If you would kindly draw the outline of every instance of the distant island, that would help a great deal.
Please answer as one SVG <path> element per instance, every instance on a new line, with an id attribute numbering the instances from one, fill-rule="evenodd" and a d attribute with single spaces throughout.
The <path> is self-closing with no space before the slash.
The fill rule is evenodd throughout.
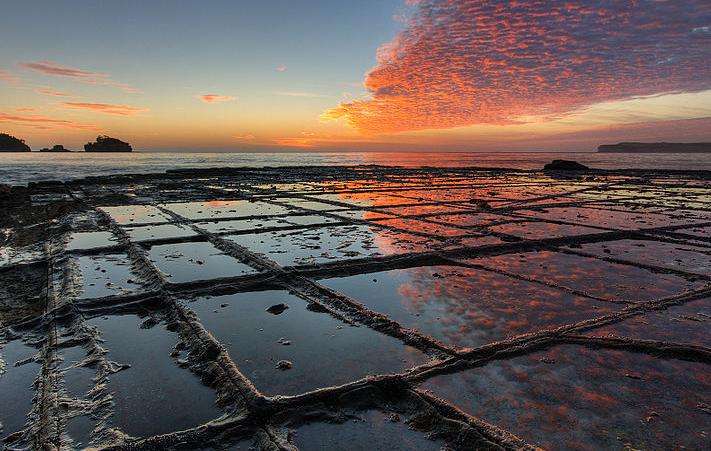
<path id="1" fill-rule="evenodd" d="M 49 148 L 43 148 L 38 151 L 42 152 L 71 152 L 71 150 L 67 149 L 62 145 L 54 145 L 51 149 Z"/>
<path id="2" fill-rule="evenodd" d="M 5 133 L 0 133 L 0 152 L 30 152 L 31 150 L 29 146 L 22 140 Z"/>
<path id="3" fill-rule="evenodd" d="M 101 135 L 96 137 L 96 142 L 91 142 L 84 145 L 85 152 L 132 152 L 132 148 L 130 144 L 121 140 L 103 135 Z"/>
<path id="4" fill-rule="evenodd" d="M 677 143 L 657 142 L 653 143 L 631 142 L 622 142 L 615 144 L 600 145 L 597 152 L 610 153 L 711 153 L 711 143 L 706 142 L 692 143 Z"/>

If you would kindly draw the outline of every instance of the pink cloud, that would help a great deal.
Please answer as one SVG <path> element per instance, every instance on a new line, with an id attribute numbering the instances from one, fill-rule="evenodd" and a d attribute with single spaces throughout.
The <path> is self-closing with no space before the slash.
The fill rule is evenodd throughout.
<path id="1" fill-rule="evenodd" d="M 205 94 L 197 97 L 205 103 L 215 103 L 232 101 L 236 100 L 236 97 L 227 95 L 209 94 Z"/>
<path id="2" fill-rule="evenodd" d="M 38 62 L 20 63 L 21 66 L 26 68 L 46 74 L 46 75 L 61 76 L 76 78 L 92 79 L 97 78 L 105 78 L 109 76 L 104 73 L 86 71 L 84 70 L 63 66 L 57 63 L 49 61 L 42 61 Z"/>
<path id="3" fill-rule="evenodd" d="M 35 92 L 46 95 L 56 97 L 67 97 L 71 96 L 70 94 L 59 91 L 56 90 L 50 87 L 45 87 L 43 88 L 36 88 Z"/>
<path id="4" fill-rule="evenodd" d="M 19 77 L 8 71 L 1 69 L 0 70 L 0 81 L 2 81 L 9 84 L 15 85 L 20 83 L 21 81 Z"/>
<path id="5" fill-rule="evenodd" d="M 99 128 L 95 125 L 66 120 L 50 118 L 46 116 L 33 114 L 31 115 L 19 115 L 0 112 L 0 123 L 10 123 L 40 129 L 70 129 L 93 130 L 98 130 Z"/>
<path id="6" fill-rule="evenodd" d="M 143 112 L 150 111 L 146 108 L 134 107 L 134 106 L 118 104 L 93 103 L 73 102 L 64 102 L 63 104 L 66 108 L 75 109 L 82 109 L 106 114 L 124 116 L 132 116 Z"/>
<path id="7" fill-rule="evenodd" d="M 285 65 L 280 65 L 276 67 L 276 71 L 281 72 L 286 72 L 287 70 L 287 66 Z"/>
<path id="8" fill-rule="evenodd" d="M 364 77 L 368 98 L 344 102 L 324 114 L 325 118 L 344 118 L 357 129 L 369 133 L 385 133 L 424 129 L 450 128 L 478 124 L 508 124 L 520 122 L 527 116 L 552 119 L 596 103 L 670 92 L 696 92 L 711 88 L 711 46 L 708 39 L 708 0 L 666 1 L 628 1 L 590 0 L 544 1 L 419 0 L 409 2 L 416 10 L 407 28 L 378 50 L 376 66 Z"/>
<path id="9" fill-rule="evenodd" d="M 25 62 L 19 64 L 21 67 L 50 76 L 66 77 L 82 83 L 114 87 L 129 93 L 136 93 L 140 91 L 130 85 L 112 80 L 108 74 L 100 72 L 95 72 L 64 66 L 58 63 L 50 61 L 40 61 L 38 62 Z"/>

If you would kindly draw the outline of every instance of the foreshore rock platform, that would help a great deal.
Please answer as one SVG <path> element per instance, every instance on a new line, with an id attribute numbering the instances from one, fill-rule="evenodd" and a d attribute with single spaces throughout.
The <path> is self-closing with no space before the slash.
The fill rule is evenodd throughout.
<path id="1" fill-rule="evenodd" d="M 702 171 L 622 170 L 534 171 L 499 168 L 409 168 L 374 166 L 328 167 L 219 168 L 88 178 L 66 182 L 50 181 L 0 189 L 0 406 L 0 438 L 7 447 L 129 449 L 368 449 L 705 448 L 709 441 L 711 337 L 711 173 Z"/>

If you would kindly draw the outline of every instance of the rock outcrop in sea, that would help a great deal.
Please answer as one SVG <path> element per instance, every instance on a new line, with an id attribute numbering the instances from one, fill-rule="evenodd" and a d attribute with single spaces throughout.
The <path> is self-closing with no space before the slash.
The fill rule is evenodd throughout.
<path id="1" fill-rule="evenodd" d="M 85 152 L 132 152 L 133 149 L 129 143 L 122 141 L 118 139 L 103 135 L 99 135 L 95 142 L 91 142 L 84 145 Z"/>
<path id="2" fill-rule="evenodd" d="M 29 146 L 22 140 L 8 134 L 4 133 L 0 133 L 0 152 L 30 152 L 31 150 Z"/>
<path id="3" fill-rule="evenodd" d="M 58 144 L 59 145 L 55 145 L 51 148 L 44 148 L 40 149 L 40 152 L 71 152 L 71 150 L 67 149 L 62 145 Z"/>

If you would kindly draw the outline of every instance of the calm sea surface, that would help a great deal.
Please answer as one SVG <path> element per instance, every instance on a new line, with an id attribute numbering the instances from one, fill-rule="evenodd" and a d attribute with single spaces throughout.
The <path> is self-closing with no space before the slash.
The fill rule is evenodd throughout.
<path id="1" fill-rule="evenodd" d="M 173 168 L 290 166 L 303 165 L 338 165 L 371 164 L 405 166 L 433 166 L 448 167 L 465 166 L 537 169 L 554 159 L 571 159 L 595 168 L 617 169 L 624 168 L 700 169 L 711 170 L 711 154 L 615 154 L 527 152 L 477 153 L 434 152 L 392 153 L 351 152 L 333 153 L 200 153 L 138 152 L 127 154 L 89 154 L 82 153 L 50 154 L 32 153 L 0 153 L 0 183 L 11 184 L 25 184 L 30 181 L 49 180 L 67 180 L 88 176 L 107 175 L 121 173 L 142 173 L 161 172 Z"/>

